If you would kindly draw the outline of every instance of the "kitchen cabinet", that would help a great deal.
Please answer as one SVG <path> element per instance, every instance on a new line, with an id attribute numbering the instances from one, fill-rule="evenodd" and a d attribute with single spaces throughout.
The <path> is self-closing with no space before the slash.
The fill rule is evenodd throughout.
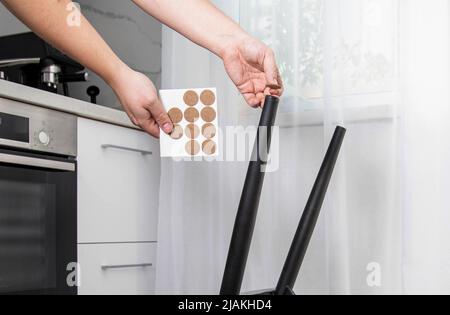
<path id="1" fill-rule="evenodd" d="M 154 294 L 156 259 L 157 221 L 160 174 L 160 162 L 159 145 L 157 141 L 142 131 L 82 118 L 78 118 L 78 260 L 80 267 L 80 281 L 79 294 L 84 295 L 100 294 L 102 295 L 117 294 L 143 295 Z"/>
<path id="2" fill-rule="evenodd" d="M 159 145 L 157 141 L 141 131 L 108 124 L 87 119 L 79 118 L 78 123 L 78 243 L 96 243 L 153 242 L 157 240 L 157 219 L 160 173 Z"/>
<path id="3" fill-rule="evenodd" d="M 80 285 L 77 292 L 81 295 L 154 295 L 156 256 L 156 244 L 147 243 L 149 244 L 106 244 L 94 245 L 88 244 L 82 245 L 78 245 L 78 252 L 80 264 Z"/>

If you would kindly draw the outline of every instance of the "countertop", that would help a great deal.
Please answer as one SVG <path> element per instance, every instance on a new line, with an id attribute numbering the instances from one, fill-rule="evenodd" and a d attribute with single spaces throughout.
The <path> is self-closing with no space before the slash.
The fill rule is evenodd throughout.
<path id="1" fill-rule="evenodd" d="M 103 106 L 96 105 L 75 99 L 47 92 L 37 89 L 6 81 L 0 79 L 0 98 L 9 99 L 42 107 L 58 111 L 69 113 L 77 116 L 104 122 L 120 126 L 137 129 L 130 121 L 125 112 Z"/>

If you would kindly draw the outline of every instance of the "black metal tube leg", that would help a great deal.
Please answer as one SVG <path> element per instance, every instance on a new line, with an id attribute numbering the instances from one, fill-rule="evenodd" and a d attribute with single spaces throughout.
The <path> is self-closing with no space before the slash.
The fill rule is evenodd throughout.
<path id="1" fill-rule="evenodd" d="M 265 105 L 263 110 L 253 151 L 252 160 L 249 165 L 241 198 L 235 223 L 221 288 L 220 295 L 239 295 L 243 279 L 257 215 L 265 174 L 261 169 L 267 162 L 266 154 L 270 151 L 271 135 L 271 130 L 274 125 L 278 108 L 279 101 L 278 97 L 268 96 L 265 101 Z M 261 132 L 267 132 L 267 137 L 260 137 Z"/>
<path id="2" fill-rule="evenodd" d="M 346 130 L 341 127 L 337 127 L 315 183 L 298 227 L 283 269 L 276 289 L 276 295 L 283 295 L 288 294 L 293 290 L 310 241 L 314 231 L 325 197 L 339 154 L 345 136 Z"/>

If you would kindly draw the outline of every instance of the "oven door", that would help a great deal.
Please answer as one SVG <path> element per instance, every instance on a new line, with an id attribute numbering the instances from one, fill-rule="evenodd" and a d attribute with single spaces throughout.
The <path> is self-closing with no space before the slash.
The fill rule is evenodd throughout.
<path id="1" fill-rule="evenodd" d="M 33 154 L 21 153 L 0 149 L 0 294 L 77 294 L 77 289 L 73 281 L 76 273 L 77 251 L 76 162 L 69 159 L 52 158 Z"/>

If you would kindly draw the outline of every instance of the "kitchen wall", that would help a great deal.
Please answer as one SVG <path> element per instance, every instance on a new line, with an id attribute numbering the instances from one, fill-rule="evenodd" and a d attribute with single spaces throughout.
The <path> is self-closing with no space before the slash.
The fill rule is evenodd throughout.
<path id="1" fill-rule="evenodd" d="M 134 69 L 139 71 L 150 77 L 159 89 L 161 80 L 161 24 L 135 6 L 131 1 L 115 0 L 79 0 L 82 10 L 86 17 L 96 28 L 119 56 Z M 90 85 L 97 85 L 102 90 L 97 102 L 103 105 L 120 109 L 120 104 L 111 89 L 95 74 L 91 74 L 89 83 L 76 83 L 71 85 L 71 96 L 89 101 L 86 90 Z M 0 36 L 24 32 L 29 30 L 0 4 Z"/>
<path id="2" fill-rule="evenodd" d="M 0 4 L 0 36 L 3 36 L 11 34 L 20 33 L 28 31 L 28 28 L 25 26 L 12 15 L 4 6 Z"/>

